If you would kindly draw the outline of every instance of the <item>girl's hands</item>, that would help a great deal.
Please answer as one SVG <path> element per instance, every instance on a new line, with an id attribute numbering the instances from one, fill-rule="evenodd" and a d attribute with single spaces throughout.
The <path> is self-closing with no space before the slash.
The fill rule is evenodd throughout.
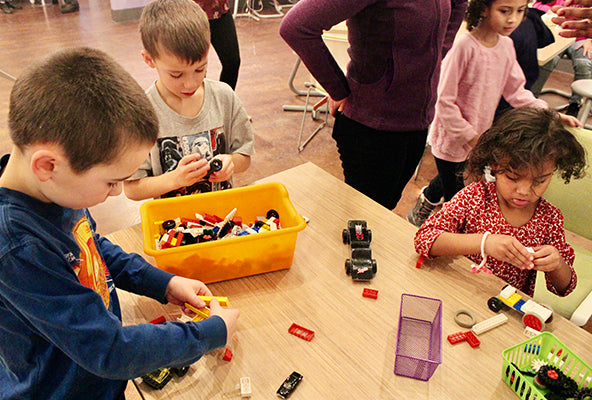
<path id="1" fill-rule="evenodd" d="M 171 175 L 174 180 L 176 188 L 191 186 L 205 176 L 209 170 L 209 163 L 197 153 L 193 153 L 185 156 L 179 161 L 177 168 L 170 172 Z"/>
<path id="2" fill-rule="evenodd" d="M 534 257 L 534 261 L 535 269 L 540 271 L 549 272 L 556 270 L 562 267 L 564 263 L 563 258 L 556 247 L 549 245 L 544 245 L 534 249 L 535 251 L 533 255 Z"/>
<path id="3" fill-rule="evenodd" d="M 567 125 L 571 127 L 581 127 L 582 125 L 578 119 L 572 116 L 561 113 L 557 113 L 563 124 Z"/>
<path id="4" fill-rule="evenodd" d="M 484 250 L 486 254 L 494 258 L 511 264 L 520 269 L 531 269 L 535 268 L 534 260 L 535 255 L 529 252 L 525 246 L 520 243 L 517 239 L 511 236 L 498 234 L 491 234 L 486 238 Z"/>

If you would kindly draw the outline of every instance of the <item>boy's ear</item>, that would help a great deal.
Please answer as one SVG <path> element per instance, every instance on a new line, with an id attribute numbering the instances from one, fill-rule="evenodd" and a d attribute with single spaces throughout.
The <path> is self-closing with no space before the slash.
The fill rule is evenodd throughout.
<path id="1" fill-rule="evenodd" d="M 152 57 L 146 50 L 142 50 L 141 53 L 141 55 L 145 63 L 151 68 L 155 68 L 155 66 L 154 61 Z"/>
<path id="2" fill-rule="evenodd" d="M 41 182 L 45 182 L 49 180 L 53 175 L 55 171 L 56 167 L 57 159 L 57 155 L 50 150 L 45 149 L 41 149 L 34 152 L 31 157 L 31 169 L 35 175 Z"/>

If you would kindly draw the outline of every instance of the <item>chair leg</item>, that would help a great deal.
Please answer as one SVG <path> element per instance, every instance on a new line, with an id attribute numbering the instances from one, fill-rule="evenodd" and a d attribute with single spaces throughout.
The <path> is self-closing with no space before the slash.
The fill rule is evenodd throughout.
<path id="1" fill-rule="evenodd" d="M 592 108 L 592 99 L 588 98 L 586 98 L 584 104 L 584 105 L 580 110 L 577 118 L 581 123 L 583 127 L 586 127 L 586 122 Z"/>
<path id="2" fill-rule="evenodd" d="M 326 126 L 328 119 L 329 111 L 329 104 L 327 95 L 319 101 L 311 108 L 308 106 L 312 90 L 316 89 L 314 84 L 307 83 L 306 85 L 308 89 L 304 107 L 303 108 L 303 115 L 299 134 L 298 145 L 298 152 L 303 151 L 305 147 L 314 137 L 318 132 Z M 302 139 L 306 118 L 307 111 L 311 111 L 311 116 L 313 120 L 318 120 L 318 113 L 321 112 L 320 108 L 324 106 L 326 107 L 324 121 L 320 123 L 312 133 L 303 142 Z"/>
<path id="3" fill-rule="evenodd" d="M 540 95 L 545 94 L 554 94 L 565 98 L 568 99 L 571 97 L 571 94 L 564 91 L 552 88 L 546 88 L 541 91 Z M 557 111 L 561 111 L 567 109 L 570 103 L 566 103 L 555 107 L 556 112 Z"/>

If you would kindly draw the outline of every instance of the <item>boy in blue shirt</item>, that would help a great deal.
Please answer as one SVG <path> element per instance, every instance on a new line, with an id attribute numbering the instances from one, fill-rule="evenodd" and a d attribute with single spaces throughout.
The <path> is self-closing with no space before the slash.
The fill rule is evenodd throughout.
<path id="1" fill-rule="evenodd" d="M 197 295 L 212 295 L 202 282 L 175 276 L 153 267 L 137 254 L 128 254 L 94 232 L 94 222 L 86 209 L 122 192 L 122 181 L 134 173 L 144 160 L 158 136 L 158 121 L 143 91 L 128 73 L 103 52 L 87 48 L 71 48 L 56 52 L 28 68 L 15 83 L 10 97 L 9 126 L 13 146 L 11 155 L 2 157 L 0 164 L 0 399 L 122 399 L 127 381 L 161 367 L 189 365 L 211 350 L 225 345 L 235 330 L 238 311 L 211 304 L 211 318 L 200 322 L 169 322 L 163 325 L 122 326 L 116 287 L 153 298 L 161 302 L 182 305 L 186 302 L 200 309 L 206 305 Z"/>

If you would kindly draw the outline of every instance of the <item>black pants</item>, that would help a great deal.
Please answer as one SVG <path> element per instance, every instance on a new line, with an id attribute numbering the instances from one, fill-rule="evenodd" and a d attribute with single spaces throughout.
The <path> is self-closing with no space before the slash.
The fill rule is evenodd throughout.
<path id="1" fill-rule="evenodd" d="M 240 54 L 237 35 L 233 17 L 231 12 L 228 12 L 217 19 L 209 20 L 211 37 L 211 42 L 220 60 L 222 66 L 222 70 L 220 76 L 220 81 L 227 83 L 234 90 L 236 86 L 238 78 L 240 63 Z"/>
<path id="2" fill-rule="evenodd" d="M 412 176 L 424 152 L 427 135 L 427 130 L 397 132 L 377 130 L 366 126 L 350 119 L 342 114 L 337 112 L 332 135 L 337 144 L 346 183 L 389 209 L 395 208 L 407 183 Z"/>
<path id="3" fill-rule="evenodd" d="M 432 203 L 438 203 L 443 196 L 445 201 L 449 201 L 454 195 L 464 187 L 464 182 L 462 174 L 464 170 L 465 162 L 450 162 L 434 157 L 438 173 L 430 182 L 428 186 L 423 192 L 425 197 Z"/>

